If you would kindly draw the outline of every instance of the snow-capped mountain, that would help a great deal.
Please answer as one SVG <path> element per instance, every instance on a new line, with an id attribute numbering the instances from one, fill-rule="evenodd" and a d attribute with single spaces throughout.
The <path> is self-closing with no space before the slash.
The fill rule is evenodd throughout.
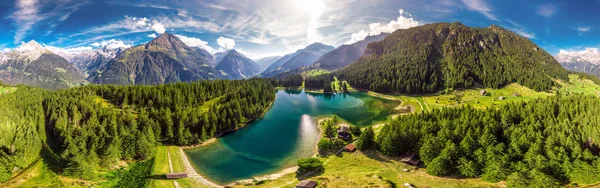
<path id="1" fill-rule="evenodd" d="M 71 63 L 77 66 L 81 69 L 89 72 L 94 70 L 116 57 L 125 49 L 123 48 L 110 48 L 107 46 L 103 48 L 95 50 L 87 50 L 73 56 L 69 61 Z"/>
<path id="2" fill-rule="evenodd" d="M 62 57 L 54 53 L 33 40 L 26 43 L 23 43 L 18 47 L 0 55 L 0 80 L 8 84 L 22 84 L 49 89 L 57 89 L 66 88 L 79 85 L 84 82 L 84 75 L 82 71 L 68 62 Z"/>
<path id="3" fill-rule="evenodd" d="M 590 48 L 580 51 L 569 51 L 561 50 L 554 58 L 564 67 L 569 70 L 591 74 L 600 77 L 600 50 L 597 48 Z"/>

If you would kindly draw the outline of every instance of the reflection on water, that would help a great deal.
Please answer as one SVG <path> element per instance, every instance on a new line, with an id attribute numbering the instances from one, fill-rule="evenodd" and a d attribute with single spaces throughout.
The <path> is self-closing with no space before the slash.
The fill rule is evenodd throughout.
<path id="1" fill-rule="evenodd" d="M 188 157 L 202 175 L 218 183 L 224 184 L 237 180 L 250 178 L 256 176 L 272 173 L 294 165 L 298 159 L 313 156 L 318 141 L 319 131 L 314 118 L 318 116 L 335 114 L 353 124 L 361 126 L 371 125 L 376 122 L 385 120 L 390 114 L 395 113 L 394 108 L 399 105 L 399 101 L 393 101 L 371 97 L 364 93 L 359 93 L 328 95 L 311 93 L 295 90 L 280 90 L 274 103 L 264 116 L 242 129 L 218 139 L 215 143 L 186 151 Z"/>

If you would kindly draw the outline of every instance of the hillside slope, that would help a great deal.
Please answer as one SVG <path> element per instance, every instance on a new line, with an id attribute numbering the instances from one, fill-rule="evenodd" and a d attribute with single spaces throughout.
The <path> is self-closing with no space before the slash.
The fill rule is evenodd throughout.
<path id="1" fill-rule="evenodd" d="M 356 62 L 335 73 L 341 78 L 348 81 L 353 87 L 373 90 L 378 92 L 413 93 L 428 93 L 435 92 L 449 88 L 467 88 L 480 84 L 487 87 L 496 88 L 515 82 L 537 91 L 549 91 L 555 84 L 553 78 L 564 80 L 568 80 L 568 73 L 552 56 L 529 40 L 510 31 L 494 25 L 487 28 L 470 28 L 460 23 L 434 23 L 408 29 L 398 30 L 391 34 L 382 41 L 369 44 L 362 57 Z"/>

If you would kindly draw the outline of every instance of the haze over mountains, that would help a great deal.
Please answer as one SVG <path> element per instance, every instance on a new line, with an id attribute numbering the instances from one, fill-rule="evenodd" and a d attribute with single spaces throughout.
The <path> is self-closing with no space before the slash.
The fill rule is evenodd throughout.
<path id="1" fill-rule="evenodd" d="M 354 62 L 359 59 L 362 55 L 368 44 L 374 42 L 382 40 L 389 34 L 387 33 L 383 33 L 378 35 L 372 36 L 367 36 L 364 40 L 354 43 L 341 46 L 332 51 L 325 54 L 315 61 L 311 68 L 319 68 L 329 70 L 333 70 L 337 69 L 342 68 Z"/>
<path id="2" fill-rule="evenodd" d="M 295 53 L 286 55 L 272 64 L 262 73 L 261 77 L 271 77 L 285 72 L 291 70 L 293 70 L 300 67 L 312 65 L 319 57 L 328 52 L 333 51 L 334 47 L 326 45 L 319 43 L 313 43 L 305 48 L 297 51 Z"/>
<path id="3" fill-rule="evenodd" d="M 561 63 L 562 66 L 569 70 L 586 73 L 593 75 L 600 78 L 600 53 L 599 49 L 595 48 L 589 48 L 582 51 L 574 52 L 560 51 L 559 54 L 555 57 L 557 61 Z"/>
<path id="4" fill-rule="evenodd" d="M 233 49 L 218 54 L 216 58 L 218 63 L 216 69 L 221 72 L 221 74 L 230 79 L 242 79 L 249 78 L 256 75 L 260 73 L 261 70 L 260 66 L 250 59 Z"/>

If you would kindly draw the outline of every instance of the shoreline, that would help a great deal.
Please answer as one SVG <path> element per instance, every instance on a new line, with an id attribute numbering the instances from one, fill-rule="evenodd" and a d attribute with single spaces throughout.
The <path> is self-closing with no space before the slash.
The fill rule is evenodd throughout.
<path id="1" fill-rule="evenodd" d="M 224 186 L 222 186 L 217 184 L 203 177 L 202 175 L 198 174 L 189 161 L 187 157 L 187 156 L 183 150 L 183 148 L 179 147 L 180 155 L 182 155 L 182 159 L 185 167 L 185 171 L 188 175 L 188 177 L 195 180 L 199 183 L 210 187 L 216 187 L 220 188 Z"/>

